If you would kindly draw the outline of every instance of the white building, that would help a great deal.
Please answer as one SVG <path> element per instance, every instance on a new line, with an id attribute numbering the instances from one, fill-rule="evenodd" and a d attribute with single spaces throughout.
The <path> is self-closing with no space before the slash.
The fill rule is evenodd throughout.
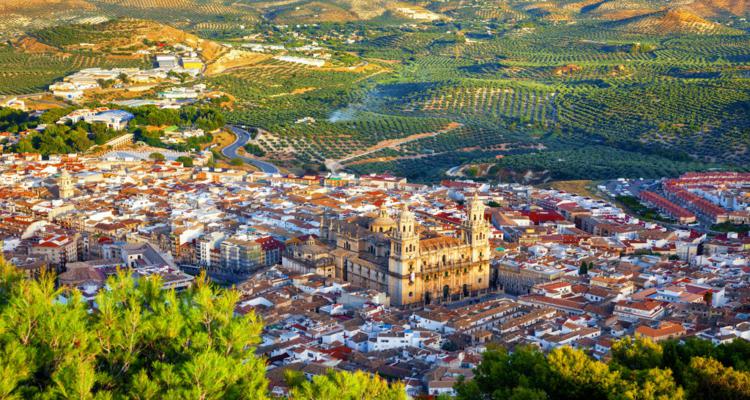
<path id="1" fill-rule="evenodd" d="M 122 130 L 126 128 L 129 121 L 134 118 L 133 114 L 122 110 L 109 110 L 94 115 L 84 116 L 84 120 L 89 123 L 102 123 L 115 130 Z"/>

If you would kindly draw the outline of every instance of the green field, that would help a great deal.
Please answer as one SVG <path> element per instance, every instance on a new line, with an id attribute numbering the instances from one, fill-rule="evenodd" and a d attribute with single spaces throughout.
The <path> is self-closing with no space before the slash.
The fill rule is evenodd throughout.
<path id="1" fill-rule="evenodd" d="M 9 46 L 0 45 L 0 95 L 15 95 L 39 92 L 45 90 L 49 84 L 81 69 L 97 67 L 105 68 L 120 67 L 141 67 L 149 65 L 149 61 L 145 59 L 124 60 L 120 59 L 115 60 L 95 54 L 79 53 L 70 54 L 48 53 L 42 53 L 34 54 L 23 52 Z"/>
<path id="2" fill-rule="evenodd" d="M 498 167 L 549 172 L 554 179 L 586 178 L 592 172 L 596 178 L 655 176 L 716 167 L 742 168 L 750 162 L 750 74 L 747 69 L 750 58 L 750 35 L 668 35 L 656 37 L 610 31 L 593 22 L 575 26 L 542 24 L 523 34 L 509 25 L 503 33 L 470 39 L 444 33 L 455 28 L 454 24 L 427 26 L 417 31 L 399 26 L 369 27 L 371 37 L 346 48 L 372 63 L 378 63 L 392 72 L 361 81 L 356 75 L 286 67 L 260 77 L 280 84 L 279 90 L 312 86 L 319 89 L 280 100 L 269 100 L 267 87 L 253 70 L 252 82 L 240 81 L 242 74 L 216 79 L 222 88 L 253 104 L 251 108 L 232 113 L 229 119 L 262 125 L 278 135 L 277 142 L 260 142 L 270 151 L 296 149 L 301 163 L 319 162 L 368 148 L 373 142 L 436 130 L 436 121 L 461 123 L 461 129 L 351 159 L 347 167 L 357 172 L 392 172 L 423 180 L 437 179 L 447 168 L 476 159 L 491 161 L 495 155 L 507 156 Z M 293 122 L 308 115 L 318 122 L 301 126 Z"/>
<path id="3" fill-rule="evenodd" d="M 229 122 L 265 128 L 270 133 L 259 137 L 256 143 L 268 157 L 289 168 L 317 170 L 335 160 L 345 169 L 357 172 L 390 172 L 423 181 L 439 180 L 447 169 L 470 163 L 492 164 L 487 179 L 529 172 L 544 179 L 652 177 L 713 168 L 748 169 L 750 158 L 750 26 L 740 15 L 725 10 L 703 18 L 687 7 L 665 9 L 673 4 L 662 1 L 584 3 L 562 0 L 553 2 L 454 0 L 419 3 L 443 17 L 437 21 L 412 21 L 387 11 L 374 18 L 314 24 L 284 24 L 283 15 L 292 14 L 287 3 L 245 1 L 239 9 L 213 0 L 176 13 L 174 24 L 226 43 L 262 42 L 294 48 L 305 45 L 317 46 L 333 58 L 324 69 L 272 59 L 205 78 L 210 87 L 229 93 L 235 101 L 225 112 Z M 22 54 L 5 48 L 0 54 L 0 93 L 22 93 L 37 89 L 77 67 L 107 62 L 81 54 L 68 57 Z M 331 8 L 326 11 L 321 2 L 295 1 L 296 17 L 330 11 L 355 11 L 349 2 L 330 0 Z M 65 29 L 35 33 L 35 38 L 61 46 L 79 40 Z M 110 13 L 138 16 L 144 10 L 111 0 L 97 0 L 98 7 Z M 154 18 L 163 19 L 160 12 L 170 1 L 141 0 L 141 6 L 150 5 Z M 96 40 L 97 29 L 80 29 L 75 33 Z M 292 55 L 310 56 L 291 50 Z"/>

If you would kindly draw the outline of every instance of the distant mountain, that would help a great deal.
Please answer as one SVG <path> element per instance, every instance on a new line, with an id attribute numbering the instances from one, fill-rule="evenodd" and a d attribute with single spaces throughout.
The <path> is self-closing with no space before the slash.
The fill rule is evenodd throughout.
<path id="1" fill-rule="evenodd" d="M 59 24 L 73 24 L 83 22 L 100 22 L 105 20 L 125 17 L 134 18 L 143 18 L 163 22 L 180 27 L 200 27 L 200 24 L 221 24 L 231 21 L 235 23 L 252 23 L 258 21 L 258 15 L 254 7 L 241 3 L 234 3 L 224 0 L 0 0 L 0 16 L 4 23 L 0 25 L 0 35 L 6 33 L 17 34 L 21 32 Z"/>
<path id="2" fill-rule="evenodd" d="M 153 43 L 158 42 L 170 45 L 179 44 L 185 44 L 200 50 L 204 58 L 209 62 L 218 58 L 225 52 L 226 48 L 212 41 L 200 38 L 194 35 L 164 24 L 151 21 L 132 19 L 121 19 L 95 24 L 86 24 L 51 27 L 33 31 L 21 37 L 14 41 L 15 47 L 31 53 L 48 52 L 67 52 L 83 48 L 94 53 L 119 56 L 149 47 L 149 42 Z"/>
<path id="3" fill-rule="evenodd" d="M 371 20 L 388 14 L 406 19 L 427 20 L 444 18 L 444 16 L 430 11 L 416 3 L 390 0 L 304 0 L 300 1 L 280 0 L 270 0 L 253 4 L 267 19 L 280 23 L 342 22 L 364 20 Z"/>
<path id="4" fill-rule="evenodd" d="M 582 9 L 582 13 L 591 17 L 607 20 L 620 20 L 639 16 L 652 13 L 659 10 L 646 1 L 632 0 L 609 0 L 607 1 L 602 1 Z"/>
<path id="5" fill-rule="evenodd" d="M 38 14 L 46 14 L 61 10 L 76 8 L 90 10 L 96 8 L 84 0 L 3 0 L 0 4 L 0 13 Z"/>
<path id="6" fill-rule="evenodd" d="M 676 8 L 678 9 L 667 9 L 615 21 L 609 25 L 616 29 L 636 33 L 657 35 L 679 33 L 684 34 L 688 33 L 695 34 L 731 34 L 740 33 L 742 32 L 705 19 L 686 9 Z"/>
<path id="7" fill-rule="evenodd" d="M 710 32 L 715 32 L 717 27 L 698 26 L 704 22 L 695 19 L 694 16 L 706 19 L 717 19 L 738 16 L 750 16 L 750 0 L 605 0 L 546 0 L 525 2 L 516 5 L 522 10 L 532 16 L 553 21 L 571 21 L 584 18 L 615 21 L 644 16 L 662 12 L 663 16 L 654 16 L 660 18 L 683 20 L 678 25 L 687 31 L 706 30 Z M 683 25 L 688 24 L 696 24 L 691 28 Z M 637 27 L 636 31 L 642 31 L 641 27 Z"/>
<path id="8" fill-rule="evenodd" d="M 746 0 L 698 0 L 684 6 L 687 7 L 697 14 L 704 17 L 714 17 L 731 15 L 738 16 L 750 16 L 750 1 Z"/>

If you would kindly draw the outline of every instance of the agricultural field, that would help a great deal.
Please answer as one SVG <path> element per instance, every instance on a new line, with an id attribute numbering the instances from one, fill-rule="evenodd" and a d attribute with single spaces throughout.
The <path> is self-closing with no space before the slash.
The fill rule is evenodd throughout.
<path id="1" fill-rule="evenodd" d="M 360 173 L 388 172 L 427 182 L 442 178 L 448 170 L 460 174 L 474 164 L 483 166 L 477 178 L 538 181 L 660 176 L 713 168 L 748 169 L 750 161 L 750 14 L 745 1 L 706 0 L 675 2 L 661 0 L 547 1 L 515 0 L 371 1 L 357 0 L 75 0 L 87 3 L 86 13 L 117 17 L 138 17 L 166 21 L 187 33 L 159 29 L 158 34 L 225 44 L 214 48 L 203 82 L 233 98 L 224 113 L 230 123 L 264 128 L 253 143 L 268 159 L 295 171 L 346 170 Z M 79 24 L 26 32 L 35 42 L 0 48 L 0 90 L 4 94 L 31 92 L 77 68 L 145 61 L 112 57 L 136 48 L 137 41 L 154 38 L 139 30 L 136 42 L 119 42 L 117 19 L 109 30 Z M 265 44 L 274 50 L 241 51 L 245 44 Z M 82 42 L 101 43 L 88 54 L 76 48 Z M 289 57 L 317 58 L 321 65 L 289 61 Z"/>
<path id="2" fill-rule="evenodd" d="M 253 106 L 229 117 L 245 123 L 262 125 L 276 136 L 260 138 L 259 144 L 269 151 L 269 157 L 309 164 L 322 163 L 361 172 L 392 172 L 426 180 L 436 179 L 448 169 L 476 159 L 498 163 L 493 173 L 504 169 L 532 171 L 547 179 L 578 179 L 589 173 L 586 159 L 602 164 L 594 171 L 598 178 L 671 174 L 686 170 L 722 167 L 743 168 L 750 160 L 750 78 L 750 37 L 744 33 L 677 35 L 660 36 L 604 29 L 596 22 L 586 21 L 574 26 L 539 23 L 533 29 L 509 27 L 492 35 L 450 32 L 455 24 L 417 30 L 390 26 L 376 28 L 366 39 L 347 47 L 363 59 L 390 71 L 370 78 L 301 67 L 267 65 L 216 79 L 225 89 L 252 102 Z M 315 87 L 303 94 L 274 97 L 301 87 Z M 413 139 L 393 146 L 386 141 L 418 135 Z M 294 123 L 305 116 L 315 118 L 315 123 Z M 447 131 L 439 128 L 451 123 L 461 127 Z M 240 82 L 242 76 L 253 77 L 250 86 Z M 273 76 L 271 87 L 257 84 Z M 616 157 L 630 157 L 630 162 L 620 162 Z M 274 121 L 266 121 L 271 109 Z"/>
<path id="3" fill-rule="evenodd" d="M 149 64 L 149 60 L 143 58 L 125 59 L 114 59 L 92 54 L 34 53 L 28 53 L 6 45 L 0 45 L 0 95 L 18 95 L 39 92 L 45 90 L 50 83 L 78 70 L 95 67 L 109 68 L 114 67 L 134 67 L 145 66 Z"/>

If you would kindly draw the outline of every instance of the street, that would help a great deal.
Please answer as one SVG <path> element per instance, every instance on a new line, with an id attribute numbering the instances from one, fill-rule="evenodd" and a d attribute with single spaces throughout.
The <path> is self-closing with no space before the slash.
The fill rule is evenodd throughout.
<path id="1" fill-rule="evenodd" d="M 230 130 L 236 135 L 236 141 L 222 150 L 222 154 L 230 159 L 238 158 L 255 166 L 261 169 L 262 172 L 273 174 L 281 173 L 278 167 L 271 163 L 253 158 L 241 156 L 237 153 L 238 149 L 245 145 L 251 138 L 251 134 L 246 130 L 237 126 L 229 125 Z"/>

